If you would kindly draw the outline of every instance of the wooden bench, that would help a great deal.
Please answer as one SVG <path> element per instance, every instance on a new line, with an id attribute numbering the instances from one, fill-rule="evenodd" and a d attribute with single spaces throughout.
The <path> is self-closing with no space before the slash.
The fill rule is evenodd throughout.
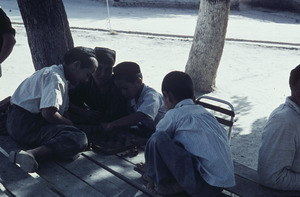
<path id="1" fill-rule="evenodd" d="M 128 161 L 117 155 L 106 155 L 99 152 L 90 151 L 86 151 L 79 156 L 75 161 L 49 161 L 40 163 L 40 169 L 35 173 L 26 173 L 17 166 L 9 162 L 8 157 L 8 153 L 12 150 L 21 149 L 9 136 L 0 136 L 0 197 L 24 197 L 34 196 L 53 197 L 57 196 L 64 197 L 74 196 L 97 197 L 109 197 L 113 196 L 117 197 L 134 196 L 144 197 L 149 196 L 156 196 L 146 189 L 146 184 L 139 173 L 134 170 L 134 165 Z"/>
<path id="2" fill-rule="evenodd" d="M 259 184 L 259 181 L 257 171 L 235 161 L 234 162 L 235 178 L 236 182 L 236 186 L 230 188 L 226 188 L 225 190 L 235 195 L 245 197 L 271 197 L 275 196 L 277 197 L 300 196 L 300 192 L 296 191 L 287 191 L 277 190 L 265 187 Z"/>
<path id="3" fill-rule="evenodd" d="M 264 196 L 268 197 L 275 196 L 300 196 L 300 192 L 286 191 L 282 191 L 269 188 L 263 186 L 259 184 L 259 181 L 257 171 L 250 168 L 235 161 L 234 162 L 234 168 L 235 172 L 236 186 L 231 188 L 227 188 L 225 193 L 233 194 L 238 196 L 249 197 L 255 197 Z M 229 141 L 230 142 L 232 126 L 233 126 L 235 114 L 233 106 L 228 102 L 224 100 L 217 98 L 209 96 L 201 96 L 196 99 L 196 103 L 201 105 L 214 115 L 219 122 L 219 123 L 228 128 L 228 133 L 227 133 Z"/>

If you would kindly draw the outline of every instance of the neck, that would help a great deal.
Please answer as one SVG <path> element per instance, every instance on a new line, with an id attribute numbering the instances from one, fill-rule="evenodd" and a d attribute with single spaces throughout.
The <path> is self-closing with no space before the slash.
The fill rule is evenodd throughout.
<path id="1" fill-rule="evenodd" d="M 70 77 L 69 76 L 70 71 L 69 73 L 68 68 L 65 64 L 62 64 L 63 66 L 64 75 L 67 80 L 69 80 Z"/>
<path id="2" fill-rule="evenodd" d="M 294 103 L 300 107 L 300 103 L 297 98 L 294 97 L 296 96 L 291 96 L 290 98 Z"/>

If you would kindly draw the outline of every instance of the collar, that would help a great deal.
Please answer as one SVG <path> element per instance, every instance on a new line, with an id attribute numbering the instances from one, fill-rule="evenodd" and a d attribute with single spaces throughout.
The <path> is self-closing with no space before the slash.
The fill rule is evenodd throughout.
<path id="1" fill-rule="evenodd" d="M 289 98 L 291 97 L 287 97 L 286 100 L 286 104 L 300 115 L 300 107 L 294 102 Z"/>
<path id="2" fill-rule="evenodd" d="M 191 99 L 185 99 L 181 101 L 175 105 L 174 109 L 177 108 L 181 107 L 185 105 L 193 105 L 194 103 L 195 102 Z"/>

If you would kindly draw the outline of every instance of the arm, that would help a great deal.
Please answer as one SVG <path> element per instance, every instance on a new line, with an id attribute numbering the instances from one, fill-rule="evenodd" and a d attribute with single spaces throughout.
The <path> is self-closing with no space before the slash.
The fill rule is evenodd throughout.
<path id="1" fill-rule="evenodd" d="M 123 127 L 135 125 L 137 124 L 145 118 L 149 117 L 145 114 L 141 112 L 136 112 L 129 115 L 122 118 L 121 118 L 109 123 L 103 123 L 100 125 L 100 129 L 104 131 L 108 131 Z"/>
<path id="2" fill-rule="evenodd" d="M 76 105 L 72 103 L 69 103 L 69 112 L 77 115 L 81 117 L 84 117 L 92 121 L 96 121 L 100 119 L 101 117 L 101 113 L 99 111 L 93 110 L 87 110 L 86 108 L 79 106 Z"/>
<path id="3" fill-rule="evenodd" d="M 293 170 L 293 166 L 295 161 L 300 159 L 295 157 L 297 150 L 299 147 L 297 144 L 299 143 L 297 135 L 298 130 L 297 128 L 297 124 L 293 125 L 286 120 L 292 117 L 287 117 L 273 116 L 268 122 L 263 132 L 262 140 L 262 144 L 259 151 L 258 166 L 258 172 L 261 183 L 266 186 L 278 189 L 285 190 L 300 190 L 300 173 Z"/>
<path id="4" fill-rule="evenodd" d="M 50 123 L 58 124 L 73 125 L 73 123 L 71 121 L 60 114 L 55 107 L 48 107 L 50 108 L 45 108 L 41 109 L 41 113 L 44 118 Z"/>
<path id="5" fill-rule="evenodd" d="M 16 42 L 14 35 L 10 33 L 6 33 L 2 35 L 3 39 L 3 44 L 0 51 L 0 64 L 4 62 L 4 61 L 10 54 L 11 53 L 14 46 Z"/>

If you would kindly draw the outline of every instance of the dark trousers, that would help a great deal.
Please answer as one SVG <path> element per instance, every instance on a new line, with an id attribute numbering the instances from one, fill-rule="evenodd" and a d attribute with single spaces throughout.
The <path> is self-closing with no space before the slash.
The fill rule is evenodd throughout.
<path id="1" fill-rule="evenodd" d="M 44 145 L 50 148 L 59 159 L 67 159 L 71 158 L 80 152 L 85 150 L 87 146 L 87 139 L 86 134 L 82 131 L 75 127 L 70 125 L 52 124 L 48 123 L 42 116 L 41 113 L 37 114 L 34 114 L 22 108 L 15 105 L 12 105 L 9 111 L 7 119 L 7 130 L 9 134 L 17 143 L 34 148 L 39 146 Z"/>
<path id="2" fill-rule="evenodd" d="M 222 188 L 215 187 L 208 184 L 206 182 L 200 175 L 200 174 L 196 169 L 196 159 L 187 151 L 179 145 L 174 142 L 167 133 L 163 132 L 159 132 L 154 134 L 153 134 L 146 144 L 145 155 L 146 164 L 147 168 L 147 174 L 155 183 L 160 184 L 169 184 L 175 181 L 186 191 L 189 195 L 197 197 L 201 196 L 205 197 L 216 196 L 222 192 Z"/>

